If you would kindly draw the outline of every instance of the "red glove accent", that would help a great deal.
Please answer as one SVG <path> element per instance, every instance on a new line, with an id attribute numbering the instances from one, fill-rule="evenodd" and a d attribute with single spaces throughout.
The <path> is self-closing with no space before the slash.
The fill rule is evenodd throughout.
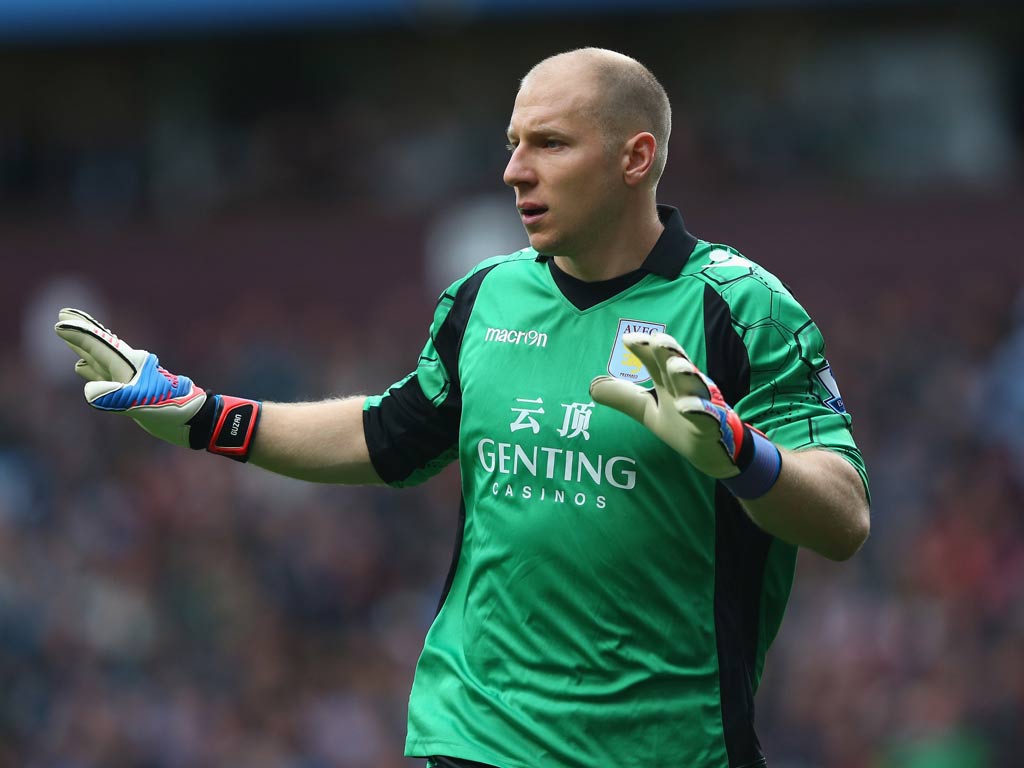
<path id="1" fill-rule="evenodd" d="M 243 462 L 247 461 L 252 441 L 260 417 L 262 402 L 223 395 L 216 395 L 218 406 L 211 435 L 206 450 L 212 453 L 222 455 Z"/>

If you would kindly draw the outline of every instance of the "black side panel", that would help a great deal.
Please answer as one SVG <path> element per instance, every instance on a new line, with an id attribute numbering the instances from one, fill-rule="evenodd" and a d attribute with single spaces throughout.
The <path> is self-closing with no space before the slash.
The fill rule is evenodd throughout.
<path id="1" fill-rule="evenodd" d="M 461 387 L 459 369 L 459 357 L 463 337 L 479 292 L 482 282 L 496 265 L 492 265 L 477 272 L 467 279 L 459 288 L 453 300 L 453 306 L 439 329 L 434 340 L 434 346 L 450 378 L 451 390 L 448 400 L 457 395 L 459 408 L 461 409 Z M 453 298 L 445 294 L 442 300 Z"/>
<path id="2" fill-rule="evenodd" d="M 417 376 L 413 375 L 399 387 L 392 388 L 388 397 L 384 398 L 379 407 L 368 408 L 363 411 L 364 432 L 372 463 L 379 477 L 387 483 L 404 480 L 457 443 L 461 409 L 450 407 L 451 397 L 437 408 L 422 391 Z"/>
<path id="3" fill-rule="evenodd" d="M 704 372 L 717 383 L 727 403 L 735 404 L 750 392 L 750 367 L 746 347 L 732 325 L 731 311 L 725 300 L 710 286 L 705 286 L 704 295 L 704 320 L 708 370 Z"/>
<path id="4" fill-rule="evenodd" d="M 451 302 L 452 306 L 433 339 L 435 349 L 448 375 L 449 385 L 447 391 L 432 401 L 424 393 L 415 374 L 399 387 L 393 388 L 377 407 L 365 409 L 363 419 L 364 432 L 372 463 L 379 477 L 386 482 L 402 481 L 440 456 L 457 444 L 462 408 L 459 360 L 462 339 L 482 282 L 493 266 L 481 270 L 464 281 L 455 295 L 444 294 L 438 303 Z"/>
<path id="5" fill-rule="evenodd" d="M 445 407 L 451 402 L 457 402 L 461 416 L 461 383 L 458 365 L 463 337 L 482 282 L 493 266 L 478 272 L 465 281 L 457 292 L 453 306 L 434 339 L 434 345 L 442 362 L 449 374 L 451 385 L 451 392 L 445 403 Z M 460 498 L 459 518 L 451 563 L 438 604 L 437 613 L 439 613 L 450 591 L 460 557 L 464 535 L 466 512 L 464 499 Z"/>
<path id="6" fill-rule="evenodd" d="M 716 543 L 714 603 L 724 737 L 731 767 L 763 765 L 764 758 L 754 727 L 754 676 L 757 653 L 762 580 L 769 547 L 773 539 L 752 522 L 739 503 L 722 484 L 716 486 Z M 727 402 L 735 403 L 750 391 L 750 366 L 745 346 L 732 326 L 729 306 L 711 287 L 705 287 L 704 316 L 708 374 L 719 386 Z"/>
<path id="7" fill-rule="evenodd" d="M 435 614 L 439 613 L 450 591 L 452 585 L 459 560 L 464 536 L 466 514 L 464 498 L 460 498 L 459 518 L 451 562 L 437 607 Z"/>
<path id="8" fill-rule="evenodd" d="M 730 767 L 757 765 L 764 757 L 754 727 L 754 705 L 753 686 L 757 647 L 760 605 L 761 583 L 771 537 L 753 524 L 738 502 L 723 485 L 717 484 L 716 491 L 715 623 L 718 652 L 723 729 Z"/>
<path id="9" fill-rule="evenodd" d="M 440 756 L 435 756 L 432 760 L 434 768 L 495 768 L 482 763 Z"/>

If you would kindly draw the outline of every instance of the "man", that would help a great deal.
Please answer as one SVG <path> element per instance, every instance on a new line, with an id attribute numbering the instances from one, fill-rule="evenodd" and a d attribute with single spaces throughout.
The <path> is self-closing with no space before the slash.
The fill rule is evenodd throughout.
<path id="1" fill-rule="evenodd" d="M 56 330 L 80 354 L 87 399 L 98 408 L 124 412 L 165 440 L 243 459 L 279 473 L 317 481 L 403 485 L 421 482 L 457 458 L 462 472 L 461 534 L 437 616 L 427 635 L 411 692 L 406 753 L 439 766 L 765 766 L 753 725 L 753 696 L 792 583 L 797 546 L 805 546 L 833 559 L 848 559 L 864 541 L 869 527 L 866 474 L 816 328 L 780 281 L 731 249 L 699 241 L 687 232 L 677 211 L 655 205 L 656 185 L 666 162 L 671 113 L 666 95 L 652 74 L 633 59 L 605 50 L 583 49 L 548 58 L 524 77 L 512 111 L 505 182 L 512 188 L 532 248 L 484 262 L 442 294 L 418 368 L 381 396 L 299 404 L 260 403 L 207 393 L 160 368 L 154 355 L 130 348 L 78 310 L 63 310 Z"/>

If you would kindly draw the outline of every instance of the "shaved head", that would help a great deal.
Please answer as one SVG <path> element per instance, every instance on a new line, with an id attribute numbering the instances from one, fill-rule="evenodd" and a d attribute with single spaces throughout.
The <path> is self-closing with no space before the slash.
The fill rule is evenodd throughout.
<path id="1" fill-rule="evenodd" d="M 656 185 L 664 169 L 667 160 L 669 136 L 671 132 L 671 108 L 666 92 L 650 70 L 633 58 L 611 50 L 590 47 L 558 54 L 543 60 L 533 67 L 521 81 L 521 89 L 531 80 L 542 76 L 556 78 L 566 83 L 589 82 L 595 86 L 596 97 L 592 105 L 593 117 L 600 126 L 610 149 L 617 149 L 624 141 L 642 131 L 654 135 L 657 147 L 649 178 L 652 185 Z"/>

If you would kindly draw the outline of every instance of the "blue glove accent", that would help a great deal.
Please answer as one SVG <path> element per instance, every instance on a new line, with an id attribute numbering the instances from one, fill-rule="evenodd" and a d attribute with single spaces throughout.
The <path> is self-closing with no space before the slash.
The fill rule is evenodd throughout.
<path id="1" fill-rule="evenodd" d="M 133 383 L 125 385 L 115 391 L 103 396 L 92 402 L 93 406 L 102 410 L 125 412 L 133 407 L 159 405 L 180 397 L 186 397 L 192 393 L 194 386 L 189 377 L 171 374 L 159 366 L 159 361 L 155 354 L 149 353 L 139 374 L 133 379 Z"/>
<path id="2" fill-rule="evenodd" d="M 717 418 L 719 422 L 722 443 L 729 457 L 735 461 L 737 456 L 736 445 L 736 436 L 733 429 L 736 424 L 742 427 L 742 423 L 737 417 L 733 420 L 735 424 L 730 423 L 729 416 L 731 409 L 721 406 L 701 397 L 701 402 L 705 412 Z"/>
<path id="3" fill-rule="evenodd" d="M 732 494 L 740 499 L 756 499 L 768 492 L 775 484 L 781 471 L 781 455 L 776 445 L 756 431 L 748 429 L 746 437 L 753 440 L 753 456 L 747 467 L 738 475 L 721 481 Z"/>

